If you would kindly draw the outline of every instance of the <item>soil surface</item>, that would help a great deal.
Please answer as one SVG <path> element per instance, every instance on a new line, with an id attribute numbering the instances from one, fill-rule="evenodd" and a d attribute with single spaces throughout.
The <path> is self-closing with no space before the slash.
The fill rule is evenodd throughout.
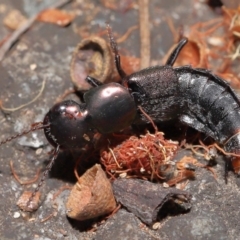
<path id="1" fill-rule="evenodd" d="M 24 190 L 30 190 L 35 188 L 37 183 L 24 186 L 19 184 L 12 175 L 9 164 L 11 160 L 17 173 L 23 180 L 31 179 L 39 168 L 43 172 L 49 158 L 49 153 L 52 148 L 48 143 L 42 131 L 38 131 L 4 145 L 0 149 L 0 180 L 1 184 L 0 193 L 0 239 L 34 240 L 63 239 L 69 240 L 78 239 L 117 239 L 186 239 L 222 239 L 240 239 L 240 210 L 239 206 L 240 192 L 239 179 L 230 171 L 227 185 L 224 180 L 224 160 L 220 155 L 217 159 L 217 164 L 213 167 L 217 174 L 217 179 L 209 170 L 197 168 L 195 180 L 188 183 L 185 189 L 193 195 L 191 211 L 186 214 L 168 217 L 161 221 L 159 229 L 152 230 L 144 225 L 133 214 L 122 209 L 109 219 L 95 222 L 91 224 L 74 221 L 66 217 L 65 203 L 70 191 L 64 191 L 52 202 L 53 195 L 64 185 L 70 186 L 74 184 L 73 168 L 74 164 L 67 153 L 60 154 L 43 188 L 43 201 L 39 209 L 31 215 L 21 212 L 15 204 Z M 0 65 L 0 98 L 5 107 L 13 108 L 30 101 L 36 96 L 42 85 L 43 80 L 46 80 L 46 85 L 40 97 L 33 103 L 20 110 L 8 113 L 0 112 L 1 134 L 1 140 L 29 127 L 33 122 L 41 121 L 48 110 L 62 93 L 72 86 L 69 67 L 72 53 L 76 45 L 85 35 L 98 33 L 105 29 L 105 22 L 109 21 L 114 31 L 120 36 L 126 32 L 129 27 L 137 25 L 139 20 L 137 3 L 130 9 L 125 8 L 130 1 L 125 1 L 114 10 L 103 5 L 103 1 L 91 1 L 75 0 L 62 8 L 77 15 L 74 21 L 68 26 L 63 28 L 53 24 L 37 22 L 20 38 L 7 54 Z M 151 31 L 151 59 L 160 64 L 163 58 L 174 42 L 174 38 L 167 24 L 167 19 L 171 17 L 176 28 L 182 26 L 187 30 L 189 26 L 196 22 L 208 20 L 219 16 L 213 10 L 203 3 L 191 0 L 173 0 L 169 1 L 161 0 L 150 0 L 149 4 Z M 56 1 L 50 0 L 33 1 L 29 0 L 8 1 L 0 0 L 0 40 L 11 32 L 3 25 L 3 19 L 12 9 L 18 9 L 27 17 L 31 17 L 37 12 Z M 130 34 L 129 38 L 118 46 L 122 52 L 139 58 L 140 42 L 138 28 Z M 191 152 L 181 151 L 178 157 L 192 154 Z M 110 1 L 116 6 L 121 1 Z M 68 97 L 76 99 L 75 94 Z M 202 163 L 207 162 L 203 159 L 199 159 Z"/>

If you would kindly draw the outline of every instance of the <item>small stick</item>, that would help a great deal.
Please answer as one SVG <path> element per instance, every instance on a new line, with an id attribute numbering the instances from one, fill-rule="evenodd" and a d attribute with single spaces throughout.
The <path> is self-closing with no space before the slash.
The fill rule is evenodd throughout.
<path id="1" fill-rule="evenodd" d="M 30 101 L 27 103 L 26 103 L 14 108 L 7 108 L 2 106 L 2 102 L 0 100 L 0 109 L 4 111 L 6 111 L 13 112 L 18 110 L 29 105 L 30 104 L 34 102 L 41 96 L 44 89 L 45 87 L 46 81 L 45 79 L 42 83 L 42 85 L 40 90 L 36 97 L 35 97 Z"/>
<path id="2" fill-rule="evenodd" d="M 119 204 L 112 212 L 112 213 L 109 214 L 111 215 L 106 216 L 106 219 L 108 219 L 113 216 L 117 211 L 118 213 L 118 211 L 121 207 L 123 205 Z"/>
<path id="3" fill-rule="evenodd" d="M 56 212 L 53 212 L 46 217 L 42 219 L 41 219 L 40 223 L 43 223 L 47 221 L 51 218 L 54 217 L 55 213 Z"/>
<path id="4" fill-rule="evenodd" d="M 37 181 L 40 175 L 40 169 L 38 169 L 36 175 L 35 174 L 34 178 L 31 179 L 26 181 L 22 181 L 15 171 L 14 166 L 13 168 L 13 163 L 14 162 L 10 161 L 10 167 L 13 175 L 16 180 L 22 185 L 27 185 L 33 183 Z"/>
<path id="5" fill-rule="evenodd" d="M 116 41 L 118 44 L 124 42 L 130 35 L 134 30 L 138 29 L 138 27 L 139 26 L 135 25 L 131 27 L 122 35 L 122 36 L 117 39 L 116 40 Z"/>
<path id="6" fill-rule="evenodd" d="M 152 119 L 143 109 L 140 105 L 138 107 L 139 109 L 142 113 L 149 121 L 152 125 L 156 133 L 157 131 L 158 133 L 158 129 L 156 125 Z"/>
<path id="7" fill-rule="evenodd" d="M 217 144 L 215 143 L 207 147 L 209 147 L 214 146 L 215 147 L 221 152 L 225 155 L 228 156 L 240 157 L 240 154 L 238 154 L 227 152 Z"/>
<path id="8" fill-rule="evenodd" d="M 64 191 L 66 190 L 70 190 L 73 188 L 71 186 L 65 185 L 63 186 L 61 186 L 58 190 L 53 196 L 52 202 L 53 201 L 55 201 L 58 196 Z"/>
<path id="9" fill-rule="evenodd" d="M 17 29 L 13 32 L 11 36 L 5 41 L 0 49 L 0 62 L 2 61 L 5 55 L 9 50 L 11 47 L 25 31 L 27 31 L 35 21 L 37 18 L 38 14 L 34 16 L 33 16 Z"/>
<path id="10" fill-rule="evenodd" d="M 150 63 L 150 36 L 149 17 L 149 1 L 147 0 L 140 0 L 138 1 L 139 7 L 139 21 L 140 29 L 141 49 L 141 54 L 140 52 L 141 60 L 141 64 L 140 62 L 141 69 L 143 69 L 149 67 Z"/>

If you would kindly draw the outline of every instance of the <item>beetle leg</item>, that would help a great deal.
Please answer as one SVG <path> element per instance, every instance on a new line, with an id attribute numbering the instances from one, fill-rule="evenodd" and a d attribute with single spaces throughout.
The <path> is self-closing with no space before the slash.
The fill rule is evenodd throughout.
<path id="1" fill-rule="evenodd" d="M 138 92 L 131 92 L 131 89 L 128 90 L 130 91 L 132 96 L 134 99 L 136 103 L 137 104 L 141 104 L 142 100 L 142 96 L 143 97 L 145 96 Z"/>
<path id="2" fill-rule="evenodd" d="M 213 137 L 211 138 L 216 138 L 216 137 L 213 131 L 206 124 L 195 116 L 185 115 L 181 115 L 179 119 L 182 124 L 183 122 L 183 124 L 191 127 L 201 132 L 203 132 L 208 136 Z"/>
<path id="3" fill-rule="evenodd" d="M 224 169 L 224 178 L 226 185 L 228 182 L 228 176 L 230 161 L 230 159 L 226 159 Z"/>
<path id="4" fill-rule="evenodd" d="M 167 60 L 165 65 L 173 66 L 173 65 L 175 62 L 180 52 L 185 45 L 188 41 L 188 39 L 184 37 L 184 38 L 180 40 L 180 41 L 173 51 L 172 52 Z"/>
<path id="5" fill-rule="evenodd" d="M 103 85 L 103 83 L 96 79 L 92 77 L 88 76 L 87 76 L 85 80 L 86 81 L 93 87 L 97 87 Z"/>
<path id="6" fill-rule="evenodd" d="M 117 52 L 117 55 L 115 55 L 115 61 L 116 67 L 121 78 L 123 78 L 127 75 L 126 74 L 122 68 L 121 67 L 120 60 L 120 56 Z"/>

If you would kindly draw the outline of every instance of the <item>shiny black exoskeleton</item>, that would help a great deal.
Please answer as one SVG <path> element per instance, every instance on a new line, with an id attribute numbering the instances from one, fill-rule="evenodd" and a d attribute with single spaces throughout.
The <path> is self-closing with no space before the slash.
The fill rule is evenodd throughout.
<path id="1" fill-rule="evenodd" d="M 152 119 L 155 123 L 160 123 L 175 119 L 186 125 L 206 134 L 224 146 L 227 152 L 240 153 L 240 101 L 233 90 L 226 81 L 213 74 L 209 70 L 203 69 L 195 69 L 190 66 L 186 66 L 174 68 L 168 65 L 161 67 L 158 66 L 146 69 L 126 77 L 125 80 L 132 92 L 139 93 L 134 95 L 143 109 Z M 140 113 L 142 123 L 147 121 L 144 115 Z M 180 43 L 187 42 L 184 38 Z"/>
<path id="2" fill-rule="evenodd" d="M 177 120 L 186 125 L 206 134 L 211 137 L 219 143 L 225 146 L 226 151 L 234 153 L 240 153 L 240 101 L 232 89 L 227 82 L 205 69 L 195 69 L 190 66 L 186 66 L 174 68 L 167 65 L 159 68 L 159 66 L 146 69 L 126 77 L 125 80 L 128 84 L 128 86 L 134 94 L 135 100 L 140 104 L 142 108 L 152 119 L 155 123 L 164 123 L 168 121 Z M 140 117 L 139 124 L 147 121 L 146 116 L 139 111 Z"/>
<path id="3" fill-rule="evenodd" d="M 47 140 L 55 147 L 58 146 L 63 149 L 72 149 L 76 148 L 83 149 L 88 145 L 91 144 L 95 133 L 98 132 L 104 134 L 115 132 L 123 129 L 130 125 L 135 119 L 137 109 L 133 98 L 125 87 L 117 83 L 111 83 L 91 89 L 84 94 L 84 103 L 79 104 L 71 100 L 69 100 L 59 103 L 52 107 L 45 117 L 44 120 L 44 125 L 50 125 L 44 129 Z"/>

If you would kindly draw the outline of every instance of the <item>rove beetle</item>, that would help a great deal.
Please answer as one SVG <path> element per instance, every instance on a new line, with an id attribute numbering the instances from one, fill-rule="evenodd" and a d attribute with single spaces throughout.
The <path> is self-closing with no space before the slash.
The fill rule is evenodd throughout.
<path id="1" fill-rule="evenodd" d="M 164 66 L 156 66 L 147 68 L 127 76 L 121 67 L 120 56 L 117 49 L 117 45 L 112 35 L 111 29 L 108 25 L 108 32 L 111 46 L 115 56 L 115 62 L 118 72 L 121 77 L 121 83 L 113 83 L 103 84 L 99 81 L 89 76 L 85 80 L 94 87 L 83 95 L 84 102 L 79 104 L 71 100 L 64 101 L 56 104 L 49 111 L 42 122 L 34 124 L 32 128 L 28 130 L 4 140 L 0 144 L 1 145 L 11 140 L 35 130 L 43 129 L 47 140 L 54 146 L 55 150 L 53 156 L 32 196 L 29 201 L 30 202 L 41 186 L 44 180 L 51 168 L 60 150 L 73 149 L 81 149 L 86 150 L 92 144 L 95 133 L 105 134 L 119 131 L 133 124 L 137 125 L 141 125 L 149 123 L 148 115 L 156 124 L 165 123 L 169 121 L 175 120 L 206 134 L 222 145 L 227 152 L 238 154 L 240 153 L 240 102 L 234 91 L 226 81 L 215 75 L 208 70 L 185 66 L 173 68 L 174 63 L 183 47 L 187 44 L 187 38 L 181 39 Z"/>
<path id="2" fill-rule="evenodd" d="M 148 115 L 155 123 L 159 124 L 174 120 L 191 127 L 211 137 L 217 142 L 221 144 L 227 152 L 235 154 L 240 154 L 240 101 L 235 92 L 226 81 L 206 69 L 194 68 L 190 66 L 174 67 L 173 66 L 181 50 L 188 42 L 188 38 L 182 38 L 167 60 L 165 66 L 156 66 L 147 68 L 127 76 L 121 67 L 120 56 L 117 49 L 117 45 L 112 35 L 110 27 L 108 25 L 109 40 L 115 56 L 115 61 L 116 67 L 121 78 L 121 84 L 115 83 L 111 83 L 103 85 L 100 81 L 89 76 L 85 80 L 94 87 L 84 94 L 84 103 L 78 104 L 72 101 L 66 101 L 56 105 L 48 112 L 44 120 L 44 125 L 50 125 L 44 129 L 46 137 L 53 146 L 63 148 L 78 148 L 91 141 L 95 131 L 104 134 L 121 130 L 132 124 L 137 125 L 141 125 L 149 123 Z M 236 157 L 231 160 L 237 159 Z"/>

